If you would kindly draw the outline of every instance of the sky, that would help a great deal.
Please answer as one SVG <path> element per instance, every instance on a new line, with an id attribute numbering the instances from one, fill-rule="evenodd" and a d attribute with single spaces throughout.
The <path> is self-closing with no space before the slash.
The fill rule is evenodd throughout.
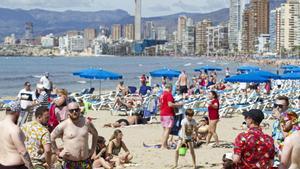
<path id="1" fill-rule="evenodd" d="M 88 11 L 109 10 L 122 9 L 129 12 L 132 15 L 134 11 L 134 0 L 0 0 L 0 7 L 16 9 L 16 8 L 27 9 L 33 9 L 37 8 L 42 9 L 59 11 L 72 10 Z M 180 12 L 191 12 L 204 13 L 224 8 L 229 6 L 229 0 L 142 0 L 142 16 L 145 17 L 159 16 L 172 14 Z"/>

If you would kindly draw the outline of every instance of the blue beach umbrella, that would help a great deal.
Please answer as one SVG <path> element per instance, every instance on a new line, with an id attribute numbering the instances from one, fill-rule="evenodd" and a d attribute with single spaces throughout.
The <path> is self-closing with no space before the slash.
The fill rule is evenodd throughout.
<path id="1" fill-rule="evenodd" d="M 256 66 L 242 66 L 240 67 L 236 70 L 243 72 L 251 72 L 260 70 L 260 68 Z"/>
<path id="2" fill-rule="evenodd" d="M 281 80 L 282 79 L 289 80 L 287 79 L 294 80 L 300 80 L 300 73 L 286 73 L 288 74 L 284 74 L 281 76 Z"/>
<path id="3" fill-rule="evenodd" d="M 299 73 L 300 72 L 300 68 L 298 66 L 297 68 L 287 69 L 284 70 L 284 74 L 289 73 Z"/>
<path id="4" fill-rule="evenodd" d="M 72 73 L 80 76 L 79 77 L 90 79 L 92 79 L 96 80 L 96 79 L 100 80 L 99 83 L 100 84 L 99 91 L 99 95 L 101 95 L 101 80 L 113 80 L 122 79 L 122 75 L 112 72 L 106 71 L 102 69 L 87 69 L 80 71 Z"/>
<path id="5" fill-rule="evenodd" d="M 222 68 L 219 67 L 206 65 L 207 66 L 203 66 L 199 68 L 194 69 L 194 71 L 202 71 L 200 70 L 209 71 L 222 71 Z"/>
<path id="6" fill-rule="evenodd" d="M 282 69 L 286 69 L 284 70 L 290 69 L 299 68 L 299 66 L 293 65 L 286 65 L 279 67 Z"/>
<path id="7" fill-rule="evenodd" d="M 177 77 L 179 76 L 181 72 L 180 71 L 166 68 L 162 69 L 156 70 L 150 72 L 150 75 L 153 77 L 166 77 L 170 78 Z"/>
<path id="8" fill-rule="evenodd" d="M 280 76 L 271 72 L 262 70 L 258 70 L 260 71 L 255 71 L 248 74 L 254 74 L 262 77 L 274 79 L 279 79 L 280 77 Z"/>
<path id="9" fill-rule="evenodd" d="M 227 82 L 239 82 L 252 83 L 250 82 L 257 83 L 263 83 L 268 81 L 270 79 L 254 74 L 242 74 L 240 75 L 232 76 L 228 78 L 225 78 L 224 81 Z"/>

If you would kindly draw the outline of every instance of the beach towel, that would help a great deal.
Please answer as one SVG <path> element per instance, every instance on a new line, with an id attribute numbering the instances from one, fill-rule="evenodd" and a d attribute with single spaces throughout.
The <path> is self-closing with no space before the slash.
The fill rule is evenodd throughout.
<path id="1" fill-rule="evenodd" d="M 59 124 L 59 122 L 56 116 L 55 112 L 55 108 L 56 108 L 55 104 L 51 104 L 49 111 L 49 115 L 50 115 L 48 122 L 48 124 L 50 132 Z"/>

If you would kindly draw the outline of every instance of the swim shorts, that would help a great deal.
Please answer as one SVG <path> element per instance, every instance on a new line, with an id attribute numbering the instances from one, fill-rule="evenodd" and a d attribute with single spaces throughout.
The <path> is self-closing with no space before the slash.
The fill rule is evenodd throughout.
<path id="1" fill-rule="evenodd" d="M 172 116 L 162 116 L 160 117 L 162 126 L 166 128 L 172 128 L 174 125 L 174 117 Z"/>
<path id="2" fill-rule="evenodd" d="M 92 169 L 92 163 L 91 159 L 86 159 L 88 160 L 76 161 L 64 160 L 63 164 L 63 168 L 66 169 Z"/>
<path id="3" fill-rule="evenodd" d="M 180 94 L 188 93 L 188 89 L 187 86 L 180 86 L 179 90 L 180 88 Z"/>
<path id="4" fill-rule="evenodd" d="M 23 163 L 23 165 L 9 166 L 5 166 L 1 164 L 0 165 L 0 169 L 28 169 Z"/>

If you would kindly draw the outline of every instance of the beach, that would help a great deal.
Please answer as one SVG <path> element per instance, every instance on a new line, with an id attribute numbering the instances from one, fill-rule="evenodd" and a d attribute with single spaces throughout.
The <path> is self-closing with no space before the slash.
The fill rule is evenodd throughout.
<path id="1" fill-rule="evenodd" d="M 125 168 L 140 169 L 171 169 L 174 163 L 175 150 L 164 150 L 153 148 L 147 148 L 143 147 L 143 143 L 150 145 L 161 143 L 160 142 L 162 132 L 162 128 L 160 124 L 148 124 L 144 125 L 140 125 L 120 128 L 124 135 L 123 139 L 130 151 L 134 156 L 132 164 Z M 222 157 L 224 153 L 233 152 L 233 148 L 213 148 L 203 146 L 195 149 L 197 164 L 199 168 L 208 169 L 221 169 Z M 243 132 L 240 130 L 233 130 L 232 127 L 239 128 L 244 120 L 243 116 L 239 114 L 235 114 L 230 118 L 221 118 L 218 127 L 217 132 L 221 141 L 221 144 L 234 142 L 234 140 L 238 133 Z M 103 128 L 104 123 L 113 122 L 119 119 L 125 117 L 114 115 L 116 116 L 112 116 L 108 110 L 95 111 L 89 110 L 86 116 L 89 117 L 96 118 L 93 122 L 99 134 L 100 135 L 105 137 L 107 142 L 114 130 L 114 128 Z M 185 157 L 179 157 L 179 164 L 178 168 L 185 169 L 192 168 L 191 157 L 188 151 Z M 0 114 L 0 121 L 4 118 L 5 113 L 2 111 Z M 271 129 L 265 129 L 264 132 L 271 134 Z M 195 119 L 199 119 L 201 116 L 195 116 Z M 160 116 L 157 116 L 158 121 Z"/>

